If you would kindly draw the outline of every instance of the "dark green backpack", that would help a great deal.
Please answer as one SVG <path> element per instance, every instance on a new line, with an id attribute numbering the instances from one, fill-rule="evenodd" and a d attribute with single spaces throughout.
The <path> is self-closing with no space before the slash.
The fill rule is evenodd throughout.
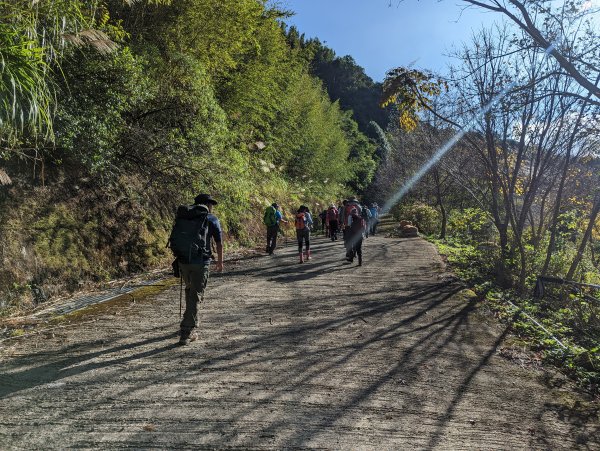
<path id="1" fill-rule="evenodd" d="M 274 206 L 271 206 L 267 207 L 264 213 L 263 220 L 264 224 L 269 227 L 269 226 L 273 226 L 277 224 L 276 214 L 276 210 Z"/>
<path id="2" fill-rule="evenodd" d="M 207 207 L 203 205 L 178 206 L 175 223 L 172 229 L 169 241 L 169 246 L 173 252 L 174 256 L 182 263 L 186 264 L 199 257 L 202 259 L 207 259 L 211 256 L 207 250 L 208 236 L 208 222 L 207 217 L 209 212 Z"/>

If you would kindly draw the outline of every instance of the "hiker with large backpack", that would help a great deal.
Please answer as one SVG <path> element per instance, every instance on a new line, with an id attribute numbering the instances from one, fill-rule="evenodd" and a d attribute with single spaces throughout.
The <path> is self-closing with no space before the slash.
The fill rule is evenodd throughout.
<path id="1" fill-rule="evenodd" d="M 278 203 L 274 203 L 266 208 L 263 217 L 263 222 L 267 228 L 267 238 L 266 251 L 270 256 L 274 253 L 276 247 L 279 230 L 281 222 L 286 223 L 288 222 L 283 219 Z"/>
<path id="2" fill-rule="evenodd" d="M 350 197 L 346 203 L 344 209 L 345 214 L 344 217 L 344 225 L 345 227 L 349 226 L 351 214 L 354 209 L 360 216 L 362 209 L 362 207 L 356 197 Z"/>
<path id="3" fill-rule="evenodd" d="M 351 197 L 347 200 L 343 200 L 343 210 L 341 214 L 341 221 L 340 223 L 343 231 L 344 245 L 346 249 L 347 256 L 351 250 L 351 246 L 349 243 L 350 228 L 349 230 L 350 218 L 353 210 L 360 212 L 361 210 L 360 205 L 355 197 Z"/>
<path id="4" fill-rule="evenodd" d="M 338 211 L 334 204 L 331 204 L 327 211 L 326 216 L 327 227 L 329 231 L 329 235 L 332 241 L 336 241 L 338 232 Z"/>
<path id="5" fill-rule="evenodd" d="M 308 210 L 308 208 L 302 205 L 298 210 L 295 217 L 295 224 L 299 254 L 299 262 L 302 263 L 306 260 L 311 260 L 310 241 L 310 226 L 312 223 L 312 219 Z M 306 254 L 303 253 L 303 246 L 305 247 Z"/>
<path id="6" fill-rule="evenodd" d="M 212 214 L 212 209 L 218 203 L 208 194 L 199 194 L 194 200 L 194 205 L 185 205 L 178 208 L 174 226 L 173 226 L 169 240 L 169 245 L 176 258 L 175 268 L 179 270 L 180 275 L 185 286 L 185 310 L 180 325 L 180 344 L 185 345 L 199 338 L 195 329 L 199 326 L 198 309 L 198 304 L 204 300 L 204 293 L 209 277 L 209 266 L 213 258 L 211 250 L 211 241 L 214 241 L 217 253 L 216 268 L 218 272 L 223 271 L 223 257 L 222 230 L 217 217 Z"/>
<path id="7" fill-rule="evenodd" d="M 362 251 L 363 235 L 365 228 L 363 219 L 357 210 L 353 209 L 348 221 L 349 223 L 347 227 L 348 233 L 348 249 L 346 257 L 348 262 L 352 263 L 355 257 L 358 256 L 358 265 L 362 267 Z"/>

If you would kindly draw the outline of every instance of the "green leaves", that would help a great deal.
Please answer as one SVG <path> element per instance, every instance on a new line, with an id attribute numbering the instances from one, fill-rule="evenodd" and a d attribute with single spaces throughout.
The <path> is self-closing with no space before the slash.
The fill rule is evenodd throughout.
<path id="1" fill-rule="evenodd" d="M 27 126 L 34 132 L 44 131 L 51 133 L 51 117 L 50 107 L 52 99 L 51 91 L 47 81 L 48 65 L 44 56 L 44 49 L 38 45 L 35 41 L 24 36 L 10 24 L 0 22 L 0 133 L 4 127 L 10 127 L 21 133 Z"/>
<path id="2" fill-rule="evenodd" d="M 102 30 L 93 28 L 96 24 L 108 27 L 109 18 L 106 13 L 97 15 L 96 3 L 79 0 L 60 0 L 46 1 L 13 0 L 0 2 L 0 142 L 25 134 L 53 141 L 53 119 L 55 102 L 54 89 L 54 73 L 60 73 L 60 63 L 63 56 L 72 46 L 87 46 L 104 53 L 113 52 L 117 45 Z"/>

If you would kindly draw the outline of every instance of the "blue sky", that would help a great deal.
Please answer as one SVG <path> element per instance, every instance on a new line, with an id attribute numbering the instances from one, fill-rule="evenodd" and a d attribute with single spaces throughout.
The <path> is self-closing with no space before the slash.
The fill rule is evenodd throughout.
<path id="1" fill-rule="evenodd" d="M 338 56 L 351 55 L 375 81 L 382 81 L 388 69 L 413 63 L 415 68 L 428 69 L 443 73 L 451 58 L 443 55 L 449 53 L 453 46 L 470 39 L 472 30 L 491 25 L 495 21 L 502 21 L 499 15 L 474 8 L 464 9 L 465 5 L 458 0 L 405 0 L 401 2 L 391 0 L 280 0 L 281 5 L 295 12 L 295 16 L 287 20 L 287 24 L 294 24 L 308 37 L 317 37 L 336 52 Z"/>

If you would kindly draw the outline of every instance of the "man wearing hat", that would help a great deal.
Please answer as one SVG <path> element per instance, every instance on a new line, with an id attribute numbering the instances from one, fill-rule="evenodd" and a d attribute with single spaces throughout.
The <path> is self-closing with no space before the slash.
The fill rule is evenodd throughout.
<path id="1" fill-rule="evenodd" d="M 204 299 L 204 293 L 209 277 L 209 266 L 213 258 L 211 250 L 211 243 L 214 239 L 217 253 L 216 268 L 218 272 L 223 271 L 223 256 L 222 231 L 218 218 L 212 214 L 213 207 L 219 203 L 208 194 L 200 194 L 194 198 L 194 206 L 205 207 L 209 211 L 206 220 L 208 229 L 205 250 L 201 252 L 188 263 L 179 262 L 180 272 L 185 285 L 186 308 L 180 326 L 180 345 L 186 345 L 193 341 L 197 340 L 198 336 L 195 330 L 199 326 L 198 309 L 198 303 Z"/>

